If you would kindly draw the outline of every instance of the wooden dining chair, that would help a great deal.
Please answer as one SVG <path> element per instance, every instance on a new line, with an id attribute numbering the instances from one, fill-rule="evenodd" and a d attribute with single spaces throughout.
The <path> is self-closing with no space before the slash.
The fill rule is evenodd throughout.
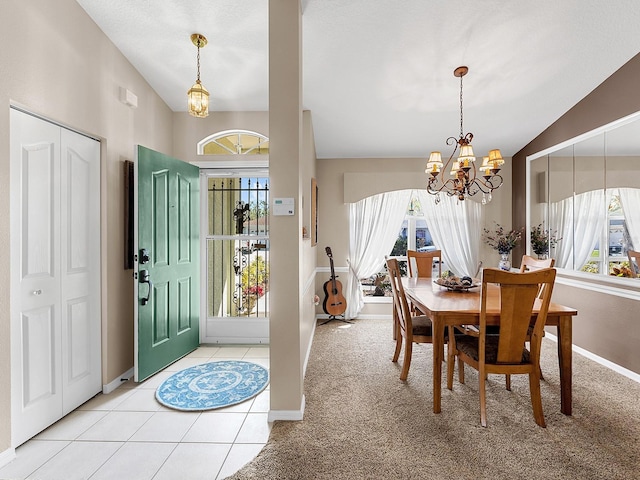
<path id="1" fill-rule="evenodd" d="M 627 253 L 629 261 L 629 267 L 633 274 L 635 278 L 640 277 L 640 252 L 638 251 L 628 250 Z"/>
<path id="2" fill-rule="evenodd" d="M 441 250 L 436 250 L 428 252 L 420 252 L 413 250 L 407 250 L 407 260 L 409 275 L 411 277 L 432 278 L 434 268 L 433 268 L 435 259 L 437 258 L 438 273 L 438 277 L 440 277 L 442 272 L 441 267 L 442 262 L 441 255 Z"/>
<path id="3" fill-rule="evenodd" d="M 539 270 L 545 268 L 552 268 L 555 263 L 555 258 L 541 259 L 537 259 L 525 254 L 522 258 L 520 268 L 520 273 Z M 493 335 L 499 333 L 499 326 L 487 326 L 487 335 Z M 473 328 L 466 326 L 464 333 L 477 336 L 478 332 L 477 326 Z M 510 374 L 506 374 L 506 389 L 511 390 Z M 529 342 L 533 327 L 530 327 L 528 331 L 527 342 Z M 537 296 L 540 297 L 542 293 L 542 287 Z M 543 379 L 542 371 L 539 378 Z M 544 337 L 544 329 L 542 334 Z"/>
<path id="4" fill-rule="evenodd" d="M 547 258 L 543 260 L 531 257 L 528 255 L 523 255 L 520 264 L 520 273 L 531 272 L 545 268 L 552 268 L 556 262 L 556 258 Z M 493 325 L 489 325 L 487 328 L 487 335 L 494 335 L 498 333 L 500 327 Z M 511 390 L 511 376 L 507 372 L 505 379 L 507 390 Z M 533 328 L 531 325 L 527 334 L 527 342 L 531 342 L 531 333 L 533 332 Z M 540 286 L 540 290 L 538 293 L 538 298 L 542 298 L 542 286 Z M 542 374 L 542 370 L 540 370 L 540 379 L 544 381 L 544 377 Z M 542 331 L 542 335 L 544 338 L 544 328 Z M 468 331 L 468 335 L 474 332 Z"/>
<path id="5" fill-rule="evenodd" d="M 522 258 L 520 268 L 520 273 L 539 270 L 545 268 L 552 268 L 555 263 L 555 259 L 551 258 L 545 259 L 536 259 L 525 254 Z M 478 328 L 473 326 L 466 325 L 462 332 L 471 335 L 478 335 Z M 497 334 L 499 330 L 499 326 L 488 326 L 487 333 L 490 334 Z M 507 375 L 507 389 L 510 390 L 509 377 Z M 537 293 L 540 298 L 542 292 L 541 291 Z M 531 333 L 532 328 L 529 332 Z"/>
<path id="6" fill-rule="evenodd" d="M 458 357 L 460 372 L 460 383 L 464 383 L 464 363 L 478 370 L 481 425 L 487 427 L 486 410 L 486 382 L 488 374 L 527 374 L 529 378 L 530 393 L 534 417 L 537 424 L 546 427 L 542 406 L 540 386 L 540 354 L 542 335 L 546 319 L 556 274 L 555 269 L 551 268 L 523 273 L 508 272 L 491 268 L 483 270 L 481 289 L 481 305 L 479 335 L 453 335 L 453 327 L 449 327 L 448 365 L 447 378 L 448 387 L 452 389 L 454 357 Z M 487 306 L 489 294 L 489 286 L 492 282 L 499 285 L 500 329 L 498 335 L 487 335 Z M 526 345 L 529 328 L 534 306 L 538 311 L 528 349 Z M 542 291 L 542 297 L 538 298 L 538 291 Z"/>
<path id="7" fill-rule="evenodd" d="M 555 258 L 540 259 L 536 259 L 530 256 L 525 254 L 522 258 L 520 268 L 520 272 L 523 273 L 527 271 L 533 271 L 538 270 L 544 268 L 552 268 L 555 263 Z"/>
<path id="8" fill-rule="evenodd" d="M 411 315 L 409 305 L 405 294 L 397 259 L 393 258 L 389 258 L 386 262 L 392 288 L 393 295 L 394 317 L 394 325 L 396 346 L 392 361 L 397 362 L 399 358 L 403 343 L 404 343 L 404 355 L 400 377 L 404 382 L 407 378 L 411 362 L 413 343 L 432 343 L 432 327 L 431 320 L 426 316 L 421 315 L 415 316 Z"/>
<path id="9" fill-rule="evenodd" d="M 413 250 L 407 250 L 407 261 L 409 276 L 411 277 L 428 278 L 433 278 L 434 264 L 437 258 L 438 274 L 438 279 L 441 275 L 442 262 L 441 255 L 441 250 L 436 250 L 428 252 L 420 252 Z M 425 314 L 413 305 L 410 303 L 410 308 L 412 315 L 420 315 Z"/>

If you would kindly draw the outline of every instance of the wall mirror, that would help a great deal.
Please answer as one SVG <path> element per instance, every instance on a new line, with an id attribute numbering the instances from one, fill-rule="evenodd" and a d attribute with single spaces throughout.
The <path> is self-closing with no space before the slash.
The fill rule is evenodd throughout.
<path id="1" fill-rule="evenodd" d="M 618 121 L 533 155 L 527 156 L 527 210 L 528 252 L 533 255 L 531 227 L 539 226 L 549 245 L 547 254 L 556 259 L 556 267 L 590 274 L 638 278 L 637 269 L 627 252 L 640 250 L 640 111 Z"/>

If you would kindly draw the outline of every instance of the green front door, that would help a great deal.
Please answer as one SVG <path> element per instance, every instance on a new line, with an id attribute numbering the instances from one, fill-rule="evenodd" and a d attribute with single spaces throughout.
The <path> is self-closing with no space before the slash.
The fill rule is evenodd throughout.
<path id="1" fill-rule="evenodd" d="M 137 312 L 135 326 L 136 337 L 135 381 L 142 381 L 197 348 L 199 344 L 199 287 L 200 283 L 199 252 L 199 168 L 138 145 L 137 152 L 137 261 L 135 267 L 137 271 Z"/>

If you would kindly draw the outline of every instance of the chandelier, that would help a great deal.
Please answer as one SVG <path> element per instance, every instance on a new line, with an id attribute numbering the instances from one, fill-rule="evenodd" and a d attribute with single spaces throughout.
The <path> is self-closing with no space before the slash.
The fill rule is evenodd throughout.
<path id="1" fill-rule="evenodd" d="M 428 193 L 436 196 L 435 200 L 436 204 L 440 202 L 440 192 L 445 193 L 449 196 L 457 196 L 458 200 L 462 201 L 467 197 L 482 192 L 482 204 L 488 203 L 491 199 L 493 191 L 502 185 L 503 179 L 499 174 L 500 168 L 504 164 L 504 160 L 499 149 L 490 150 L 487 156 L 483 157 L 482 165 L 476 169 L 474 152 L 471 144 L 473 133 L 464 133 L 463 124 L 463 94 L 462 79 L 468 72 L 468 67 L 460 66 L 454 70 L 454 76 L 460 78 L 460 134 L 458 138 L 450 137 L 446 140 L 446 145 L 454 145 L 454 149 L 446 163 L 442 162 L 441 151 L 431 151 L 425 171 L 429 176 L 426 188 Z M 454 155 L 459 151 L 458 159 L 453 160 Z M 453 178 L 447 178 L 447 171 L 451 165 L 448 175 Z M 476 175 L 479 169 L 480 175 Z"/>
<path id="2" fill-rule="evenodd" d="M 200 77 L 200 48 L 205 46 L 207 44 L 207 40 L 205 36 L 197 33 L 195 33 L 190 36 L 192 42 L 197 48 L 197 77 L 196 82 L 187 93 L 188 97 L 188 113 L 196 117 L 203 118 L 208 116 L 209 98 L 209 93 L 205 87 L 201 84 Z"/>

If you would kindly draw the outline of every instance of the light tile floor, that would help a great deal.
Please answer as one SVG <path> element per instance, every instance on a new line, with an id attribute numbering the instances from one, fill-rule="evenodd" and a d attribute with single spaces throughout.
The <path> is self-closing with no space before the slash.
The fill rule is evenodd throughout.
<path id="1" fill-rule="evenodd" d="M 168 376 L 186 367 L 215 360 L 238 359 L 251 361 L 269 369 L 269 346 L 203 346 L 141 384 L 128 381 L 108 395 L 99 394 L 35 437 L 16 449 L 16 459 L 0 469 L 0 480 L 30 479 L 53 480 L 114 480 L 158 480 L 197 479 L 220 480 L 234 473 L 256 456 L 267 442 L 271 426 L 267 421 L 269 406 L 269 387 L 254 398 L 227 408 L 203 412 L 181 412 L 164 407 L 155 400 L 155 390 Z"/>

